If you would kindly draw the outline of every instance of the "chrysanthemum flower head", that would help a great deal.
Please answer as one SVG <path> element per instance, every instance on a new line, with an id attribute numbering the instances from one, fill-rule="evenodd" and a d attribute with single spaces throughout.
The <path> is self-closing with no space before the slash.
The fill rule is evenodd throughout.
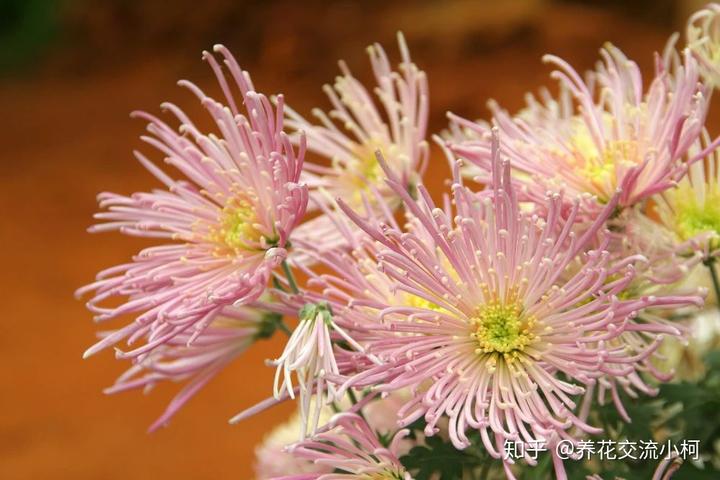
<path id="1" fill-rule="evenodd" d="M 700 84 L 697 63 L 687 51 L 678 66 L 671 66 L 669 60 L 656 62 L 655 78 L 645 92 L 639 67 L 615 47 L 609 45 L 601 50 L 602 61 L 585 82 L 569 64 L 557 57 L 549 55 L 543 58 L 558 68 L 551 75 L 559 81 L 560 92 L 556 98 L 544 91 L 541 100 L 529 95 L 527 108 L 514 117 L 491 101 L 493 121 L 503 137 L 503 152 L 509 157 L 516 172 L 515 178 L 532 199 L 541 199 L 547 190 L 567 192 L 567 202 L 581 196 L 598 200 L 590 210 L 595 212 L 611 199 L 617 189 L 621 190 L 618 206 L 622 208 L 632 205 L 672 186 L 684 173 L 688 164 L 702 157 L 696 156 L 685 161 L 688 150 L 701 134 L 709 100 L 709 90 Z M 453 121 L 460 123 L 467 129 L 475 129 L 477 138 L 453 145 L 453 151 L 480 169 L 478 180 L 488 182 L 490 163 L 490 133 L 483 126 L 452 116 Z"/>
<path id="2" fill-rule="evenodd" d="M 136 157 L 163 184 L 164 188 L 127 196 L 104 192 L 99 197 L 100 206 L 108 211 L 95 215 L 103 222 L 89 229 L 94 232 L 115 230 L 128 235 L 155 239 L 164 243 L 141 251 L 131 262 L 102 271 L 96 282 L 81 289 L 78 294 L 95 291 L 87 306 L 100 322 L 127 314 L 137 315 L 135 321 L 104 338 L 85 353 L 89 355 L 127 338 L 129 343 L 145 338 L 145 344 L 122 356 L 144 354 L 180 334 L 192 333 L 193 340 L 226 305 L 246 303 L 258 298 L 265 289 L 270 273 L 285 257 L 290 234 L 303 217 L 308 201 L 307 188 L 299 183 L 305 147 L 301 137 L 297 153 L 283 130 L 283 100 L 280 96 L 275 110 L 266 97 L 256 92 L 247 74 L 224 47 L 216 46 L 229 73 L 229 82 L 215 56 L 206 52 L 203 57 L 215 73 L 226 101 L 225 105 L 208 96 L 196 86 L 186 81 L 178 82 L 195 94 L 215 122 L 217 132 L 204 134 L 176 105 L 165 103 L 162 107 L 175 116 L 181 125 L 176 129 L 148 113 L 136 113 L 138 117 L 148 120 L 148 135 L 141 138 L 165 155 L 165 162 L 177 169 L 184 178 L 174 179 L 136 151 Z M 126 301 L 119 306 L 105 307 L 101 304 L 112 297 L 126 297 Z M 246 115 L 240 111 L 238 105 L 244 105 Z"/>
<path id="3" fill-rule="evenodd" d="M 720 86 L 720 4 L 716 3 L 709 3 L 706 7 L 693 14 L 688 21 L 686 33 L 687 46 L 693 53 L 698 60 L 703 76 L 708 83 L 715 87 Z"/>
<path id="4" fill-rule="evenodd" d="M 331 473 L 335 469 L 331 463 L 316 463 L 311 459 L 293 455 L 293 449 L 287 447 L 297 442 L 298 431 L 303 428 L 301 411 L 299 409 L 287 421 L 277 426 L 266 436 L 263 442 L 256 450 L 256 458 L 255 469 L 258 480 L 264 480 L 285 475 L 304 473 Z M 397 431 L 397 411 L 407 399 L 407 391 L 398 391 L 381 399 L 377 397 L 362 407 L 363 417 L 368 425 L 379 438 L 392 438 Z M 347 396 L 329 405 L 325 405 L 322 409 L 319 423 L 324 431 L 338 408 L 342 410 L 351 409 L 352 400 Z M 422 435 L 416 433 L 414 437 L 406 436 L 396 442 L 393 452 L 398 458 L 409 452 L 411 448 L 422 443 Z"/>
<path id="5" fill-rule="evenodd" d="M 329 114 L 317 109 L 312 112 L 320 124 L 313 124 L 288 107 L 287 126 L 306 135 L 308 148 L 328 160 L 329 164 L 305 162 L 306 177 L 314 202 L 329 205 L 339 196 L 358 209 L 366 199 L 374 204 L 375 208 L 396 208 L 400 203 L 394 192 L 386 187 L 382 170 L 376 159 L 375 152 L 380 149 L 390 167 L 408 189 L 413 189 L 425 170 L 428 158 L 428 145 L 425 139 L 427 126 L 429 96 L 426 75 L 412 62 L 403 35 L 397 34 L 402 58 L 398 70 L 393 70 L 384 49 L 378 43 L 367 48 L 377 85 L 371 92 L 353 76 L 344 62 L 340 62 L 341 75 L 337 77 L 333 86 L 327 85 L 323 88 L 333 107 Z M 298 231 L 298 237 L 314 238 L 318 242 L 331 246 L 342 241 L 325 216 L 304 223 Z M 380 104 L 373 99 L 373 92 Z"/>
<path id="6" fill-rule="evenodd" d="M 153 431 L 164 425 L 196 394 L 223 369 L 258 339 L 269 337 L 277 327 L 281 314 L 264 311 L 254 307 L 239 307 L 227 306 L 217 313 L 197 339 L 192 339 L 192 332 L 183 332 L 171 338 L 150 352 L 133 359 L 134 365 L 116 380 L 115 384 L 104 391 L 109 394 L 140 388 L 147 392 L 157 384 L 166 381 L 187 383 L 174 398 L 163 413 L 151 426 L 148 430 Z"/>
<path id="7" fill-rule="evenodd" d="M 409 432 L 405 430 L 398 431 L 390 441 L 389 447 L 383 446 L 375 433 L 363 418 L 355 414 L 339 414 L 331 419 L 325 431 L 317 434 L 312 438 L 290 446 L 290 452 L 297 457 L 309 460 L 320 466 L 332 466 L 334 473 L 314 473 L 293 475 L 275 478 L 275 480 L 348 480 L 352 479 L 365 480 L 412 480 L 411 476 L 401 464 L 398 457 L 398 445 Z"/>
<path id="8" fill-rule="evenodd" d="M 639 274 L 632 283 L 628 291 L 647 294 L 657 288 L 664 288 L 668 285 L 678 285 L 703 258 L 699 248 L 703 237 L 694 237 L 688 240 L 679 240 L 677 235 L 663 223 L 659 222 L 657 217 L 652 211 L 648 212 L 641 208 L 632 208 L 618 216 L 613 223 L 614 230 L 613 235 L 614 241 L 611 247 L 617 258 L 621 258 L 640 254 L 647 260 L 638 264 Z"/>
<path id="9" fill-rule="evenodd" d="M 694 251 L 701 251 L 708 258 L 720 255 L 720 153 L 716 150 L 689 167 L 687 174 L 678 182 L 677 187 L 666 191 L 654 197 L 653 209 L 662 224 L 675 234 L 678 243 L 687 245 L 688 254 Z M 709 140 L 706 136 L 705 142 L 695 148 L 702 151 Z"/>
<path id="10" fill-rule="evenodd" d="M 302 426 L 300 433 L 301 440 L 305 435 L 314 433 L 318 426 L 323 406 L 337 399 L 335 384 L 340 372 L 334 353 L 333 334 L 340 340 L 349 343 L 351 347 L 362 351 L 362 347 L 358 344 L 338 325 L 334 322 L 331 306 L 326 302 L 322 301 L 317 303 L 307 303 L 301 308 L 298 316 L 300 321 L 290 337 L 280 357 L 269 363 L 276 367 L 274 387 L 274 397 L 278 400 L 286 395 L 295 399 L 295 389 L 292 382 L 292 374 L 297 376 L 300 399 L 300 407 Z"/>
<path id="11" fill-rule="evenodd" d="M 331 465 L 316 464 L 307 459 L 296 457 L 286 448 L 298 441 L 298 433 L 302 428 L 302 414 L 298 408 L 287 421 L 273 428 L 270 432 L 266 434 L 261 444 L 255 448 L 256 460 L 254 466 L 256 480 L 266 480 L 287 475 L 331 473 L 334 469 Z M 320 421 L 322 425 L 326 425 L 335 414 L 330 406 L 325 406 L 322 410 Z"/>
<path id="12" fill-rule="evenodd" d="M 592 248 L 618 201 L 619 195 L 611 196 L 598 218 L 579 235 L 572 230 L 579 213 L 579 200 L 574 201 L 567 217 L 562 217 L 563 195 L 549 192 L 544 204 L 545 217 L 521 209 L 510 176 L 510 164 L 500 160 L 496 132 L 492 144 L 490 193 L 479 196 L 458 183 L 453 184 L 452 201 L 437 209 L 423 186 L 418 186 L 419 200 L 415 202 L 388 169 L 389 184 L 403 200 L 415 226 L 406 231 L 365 221 L 340 200 L 343 210 L 371 237 L 368 247 L 379 267 L 373 272 L 386 280 L 365 283 L 392 285 L 397 301 L 387 302 L 385 290 L 366 290 L 364 296 L 334 314 L 347 325 L 356 325 L 349 333 L 383 363 L 379 365 L 367 362 L 344 385 L 384 392 L 410 387 L 414 394 L 398 414 L 403 425 L 424 416 L 428 436 L 436 433 L 439 420 L 449 418 L 449 437 L 458 449 L 470 445 L 466 430 L 479 429 L 484 446 L 498 459 L 506 440 L 529 442 L 547 441 L 551 446 L 561 438 L 573 438 L 571 432 L 600 432 L 577 417 L 575 400 L 602 376 L 624 377 L 634 372 L 633 365 L 656 348 L 653 344 L 640 351 L 609 343 L 627 331 L 646 331 L 644 324 L 632 321 L 645 307 L 699 302 L 698 297 L 649 297 L 622 299 L 619 295 L 633 278 L 632 261 L 615 262 L 605 249 L 609 240 L 600 240 L 600 248 Z M 322 282 L 339 286 L 351 283 L 363 270 L 357 262 L 348 261 L 334 268 L 343 274 L 335 280 L 323 275 Z M 583 266 L 567 280 L 562 277 L 579 256 Z M 647 334 L 676 333 L 674 329 L 657 329 L 653 324 Z M 561 461 L 555 459 L 559 476 L 563 474 Z M 378 320 L 368 322 L 368 312 Z"/>

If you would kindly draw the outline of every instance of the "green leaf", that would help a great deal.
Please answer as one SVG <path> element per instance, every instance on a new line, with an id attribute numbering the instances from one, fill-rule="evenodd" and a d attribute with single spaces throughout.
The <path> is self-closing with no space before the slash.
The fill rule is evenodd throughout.
<path id="1" fill-rule="evenodd" d="M 426 438 L 426 445 L 413 447 L 410 452 L 400 459 L 403 465 L 412 473 L 415 480 L 429 480 L 433 474 L 438 474 L 440 480 L 456 480 L 462 478 L 465 468 L 475 468 L 480 465 L 481 459 L 463 450 L 458 450 L 450 443 L 436 436 Z"/>

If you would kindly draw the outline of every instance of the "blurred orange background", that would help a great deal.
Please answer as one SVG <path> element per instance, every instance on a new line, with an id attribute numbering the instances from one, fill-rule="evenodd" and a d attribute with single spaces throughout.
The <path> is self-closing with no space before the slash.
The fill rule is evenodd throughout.
<path id="1" fill-rule="evenodd" d="M 115 361 L 110 351 L 83 362 L 80 355 L 94 340 L 96 325 L 72 291 L 93 279 L 97 270 L 125 261 L 147 243 L 113 234 L 91 236 L 85 232 L 96 209 L 95 195 L 102 190 L 124 193 L 154 188 L 154 181 L 130 155 L 135 147 L 151 153 L 138 139 L 145 125 L 127 115 L 136 108 L 158 113 L 160 102 L 171 99 L 195 118 L 209 120 L 193 97 L 174 83 L 182 77 L 194 81 L 210 94 L 219 93 L 209 68 L 200 60 L 200 52 L 219 42 L 227 44 L 264 94 L 284 93 L 288 103 L 303 114 L 315 106 L 328 107 L 320 86 L 335 79 L 337 59 L 345 59 L 357 77 L 368 80 L 371 75 L 364 47 L 377 40 L 397 60 L 395 31 L 404 30 L 414 61 L 429 74 L 432 133 L 443 129 L 447 110 L 473 118 L 486 117 L 485 102 L 492 97 L 511 110 L 522 107 L 524 93 L 552 83 L 540 58 L 545 52 L 561 55 L 581 71 L 592 67 L 604 40 L 618 45 L 650 75 L 653 51 L 661 49 L 670 33 L 680 28 L 696 2 L 663 1 L 613 2 L 562 2 L 549 0 L 352 2 L 232 1 L 65 1 L 28 0 L 0 2 L 0 156 L 3 170 L 0 179 L 3 317 L 0 326 L 0 479 L 192 479 L 253 478 L 254 446 L 294 409 L 289 402 L 231 428 L 226 420 L 234 414 L 271 394 L 272 372 L 263 362 L 280 354 L 283 337 L 257 344 L 199 394 L 162 430 L 149 436 L 145 429 L 161 412 L 179 385 L 162 385 L 149 395 L 133 392 L 107 397 L 101 392 L 128 366 Z M 436 148 L 426 182 L 435 193 L 441 190 L 448 169 Z M 713 110 L 710 128 L 717 131 L 718 117 Z"/>

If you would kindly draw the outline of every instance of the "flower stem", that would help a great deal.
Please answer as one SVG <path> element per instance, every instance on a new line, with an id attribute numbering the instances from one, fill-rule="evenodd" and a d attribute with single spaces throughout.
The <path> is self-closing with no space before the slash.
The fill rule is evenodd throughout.
<path id="1" fill-rule="evenodd" d="M 348 388 L 347 392 L 352 404 L 355 405 L 359 402 L 358 401 L 354 391 L 350 388 Z M 361 408 L 357 409 L 357 413 L 363 420 L 368 421 L 367 420 L 364 415 Z"/>
<path id="2" fill-rule="evenodd" d="M 286 260 L 283 260 L 282 265 L 283 270 L 288 281 L 289 286 L 292 292 L 295 294 L 299 293 L 299 289 L 298 289 L 296 281 L 289 265 Z"/>
<path id="3" fill-rule="evenodd" d="M 708 269 L 710 273 L 715 293 L 716 299 L 717 304 L 718 302 L 718 308 L 720 308 L 720 280 L 715 266 L 716 260 L 715 258 L 709 258 L 703 262 Z"/>
<path id="4" fill-rule="evenodd" d="M 280 282 L 278 274 L 274 273 L 272 279 L 272 283 L 274 288 L 283 292 L 285 292 L 285 290 Z"/>

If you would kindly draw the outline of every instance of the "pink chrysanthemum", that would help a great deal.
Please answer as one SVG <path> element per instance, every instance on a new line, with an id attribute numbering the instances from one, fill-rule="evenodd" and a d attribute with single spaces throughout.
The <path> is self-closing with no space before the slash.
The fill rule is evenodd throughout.
<path id="1" fill-rule="evenodd" d="M 270 480 L 274 478 L 292 474 L 329 473 L 333 472 L 333 467 L 329 465 L 318 465 L 307 459 L 296 457 L 286 448 L 298 441 L 298 433 L 302 428 L 301 411 L 296 411 L 288 420 L 274 427 L 270 432 L 266 434 L 262 442 L 255 449 L 256 460 L 254 464 L 255 480 Z M 321 423 L 326 424 L 335 414 L 331 407 L 327 406 L 322 409 Z"/>
<path id="2" fill-rule="evenodd" d="M 664 227 L 674 235 L 676 244 L 686 246 L 685 251 L 687 255 L 702 255 L 707 259 L 720 256 L 720 153 L 716 150 L 689 167 L 687 174 L 678 182 L 677 187 L 661 193 L 653 197 L 652 210 Z M 700 151 L 706 150 L 710 140 L 706 134 L 694 149 Z"/>
<path id="3" fill-rule="evenodd" d="M 355 414 L 337 414 L 327 425 L 328 430 L 317 434 L 313 438 L 291 446 L 290 451 L 294 456 L 311 461 L 318 465 L 327 465 L 334 469 L 334 473 L 315 473 L 299 474 L 276 478 L 275 480 L 345 480 L 355 479 L 398 480 L 412 480 L 412 478 L 399 461 L 397 452 L 399 444 L 409 432 L 405 430 L 398 431 L 391 440 L 389 447 L 383 447 L 375 433 L 361 417 Z"/>
<path id="4" fill-rule="evenodd" d="M 658 382 L 666 382 L 672 379 L 675 372 L 661 367 L 665 360 L 662 345 L 669 340 L 684 339 L 688 331 L 687 322 L 682 321 L 683 316 L 703 305 L 704 289 L 688 289 L 679 287 L 679 280 L 698 262 L 697 258 L 682 259 L 677 257 L 678 249 L 666 250 L 666 258 L 659 258 L 656 253 L 650 250 L 638 251 L 631 247 L 611 252 L 612 263 L 619 264 L 633 262 L 631 278 L 617 295 L 623 302 L 635 299 L 650 300 L 650 304 L 627 320 L 627 325 L 617 337 L 609 338 L 604 342 L 607 350 L 623 350 L 627 356 L 624 362 L 607 366 L 607 371 L 598 377 L 594 383 L 588 385 L 583 404 L 578 414 L 579 418 L 586 419 L 593 401 L 597 399 L 601 406 L 611 401 L 621 418 L 628 422 L 632 421 L 624 405 L 621 393 L 634 400 L 641 395 L 655 396 L 659 393 Z M 609 278 L 607 282 L 616 282 L 618 276 Z"/>
<path id="5" fill-rule="evenodd" d="M 298 431 L 303 428 L 302 423 L 302 414 L 298 411 L 291 416 L 289 420 L 275 427 L 265 438 L 262 444 L 256 448 L 256 456 L 255 471 L 258 480 L 267 480 L 285 475 L 304 473 L 332 473 L 335 467 L 329 463 L 315 463 L 310 459 L 294 456 L 291 449 L 285 448 L 297 442 Z M 381 438 L 392 438 L 397 431 L 397 412 L 408 397 L 407 392 L 399 391 L 381 399 L 376 399 L 364 405 L 363 410 L 363 417 L 371 429 Z M 335 414 L 337 408 L 344 410 L 351 407 L 351 400 L 346 397 L 335 401 L 334 405 L 327 405 L 322 408 L 320 424 L 324 426 L 322 431 Z M 422 435 L 416 433 L 413 437 L 407 436 L 397 442 L 393 452 L 398 457 L 408 453 L 412 448 L 422 444 L 423 439 Z"/>
<path id="6" fill-rule="evenodd" d="M 329 160 L 329 164 L 305 163 L 304 179 L 310 188 L 313 200 L 319 205 L 331 205 L 338 196 L 358 209 L 367 199 L 375 209 L 398 207 L 401 203 L 396 194 L 385 186 L 382 171 L 374 155 L 378 149 L 382 152 L 389 166 L 407 188 L 412 190 L 424 172 L 428 161 L 428 145 L 425 139 L 428 115 L 428 88 L 426 75 L 412 62 L 403 35 L 397 34 L 402 59 L 398 71 L 393 71 L 383 48 L 378 43 L 367 48 L 377 85 L 373 90 L 380 103 L 379 109 L 371 93 L 353 76 L 344 62 L 340 62 L 342 75 L 336 78 L 334 86 L 327 85 L 323 88 L 334 108 L 327 114 L 317 108 L 312 112 L 320 124 L 313 124 L 288 107 L 286 125 L 306 136 L 308 149 Z M 340 245 L 344 239 L 325 215 L 304 223 L 298 228 L 296 237 L 311 239 L 323 249 Z"/>
<path id="7" fill-rule="evenodd" d="M 203 134 L 179 108 L 169 102 L 162 105 L 181 122 L 177 130 L 151 115 L 142 112 L 136 115 L 149 121 L 149 135 L 141 138 L 165 155 L 165 161 L 179 170 L 186 179 L 175 180 L 136 151 L 136 158 L 165 185 L 165 189 L 125 196 L 106 192 L 99 196 L 100 206 L 109 210 L 95 217 L 106 222 L 91 227 L 92 232 L 117 230 L 124 234 L 161 240 L 168 243 L 143 250 L 129 263 L 113 267 L 100 273 L 96 282 L 81 289 L 78 294 L 95 291 L 87 306 L 100 322 L 128 314 L 138 315 L 134 322 L 104 338 L 86 352 L 87 356 L 127 338 L 129 344 L 144 338 L 145 344 L 119 356 L 136 356 L 149 352 L 178 335 L 192 333 L 187 341 L 192 342 L 227 305 L 248 303 L 258 298 L 265 289 L 272 269 L 285 259 L 289 235 L 303 217 L 308 201 L 307 188 L 299 183 L 305 148 L 301 135 L 297 154 L 293 149 L 289 138 L 283 132 L 283 99 L 279 96 L 276 111 L 266 97 L 255 92 L 249 76 L 223 46 L 216 46 L 239 93 L 248 115 L 241 114 L 224 72 L 214 56 L 206 52 L 203 56 L 215 73 L 226 100 L 227 106 L 207 96 L 196 86 L 186 81 L 178 82 L 196 95 L 215 122 L 218 133 Z M 104 301 L 117 295 L 128 299 L 119 306 L 101 307 Z"/>
<path id="8" fill-rule="evenodd" d="M 614 221 L 615 232 L 612 250 L 618 258 L 638 254 L 643 256 L 648 260 L 640 265 L 640 273 L 630 287 L 633 292 L 647 294 L 659 288 L 663 289 L 670 285 L 678 285 L 703 258 L 703 246 L 706 239 L 703 235 L 681 240 L 665 225 L 657 221 L 657 217 L 638 208 L 627 210 Z"/>
<path id="9" fill-rule="evenodd" d="M 582 195 L 587 199 L 595 198 L 598 203 L 586 205 L 593 214 L 611 199 L 617 189 L 621 190 L 618 206 L 622 208 L 632 205 L 672 186 L 683 176 L 689 164 L 703 157 L 707 151 L 686 158 L 689 149 L 700 137 L 709 103 L 710 89 L 700 84 L 697 63 L 686 50 L 683 62 L 671 67 L 670 55 L 656 61 L 656 75 L 648 89 L 644 91 L 639 67 L 615 47 L 608 45 L 601 52 L 603 60 L 585 82 L 572 67 L 557 57 L 548 55 L 543 59 L 559 68 L 551 74 L 559 80 L 560 94 L 555 98 L 545 91 L 540 102 L 530 95 L 526 109 L 513 117 L 492 101 L 493 124 L 498 128 L 503 139 L 503 152 L 509 157 L 516 172 L 514 179 L 523 185 L 522 193 L 535 200 L 541 200 L 547 190 L 566 192 L 568 201 Z M 476 138 L 452 146 L 455 153 L 469 161 L 475 167 L 469 171 L 481 182 L 488 182 L 491 162 L 490 133 L 485 126 L 451 116 L 454 122 L 471 131 Z"/>
<path id="10" fill-rule="evenodd" d="M 399 412 L 400 421 L 406 425 L 423 416 L 427 423 L 426 434 L 433 435 L 441 418 L 448 417 L 450 439 L 457 448 L 468 447 L 467 428 L 478 429 L 487 451 L 499 459 L 505 440 L 532 442 L 574 438 L 570 431 L 600 432 L 576 416 L 576 398 L 603 376 L 626 376 L 634 372 L 633 365 L 656 348 L 653 343 L 638 352 L 609 342 L 628 332 L 643 332 L 651 336 L 678 331 L 632 320 L 646 307 L 675 306 L 702 301 L 694 296 L 623 298 L 619 297 L 633 277 L 632 259 L 614 263 L 604 248 L 609 240 L 601 240 L 599 249 L 589 250 L 615 207 L 619 196 L 613 196 L 595 221 L 578 237 L 573 231 L 573 221 L 579 214 L 579 201 L 573 202 L 567 221 L 560 214 L 564 200 L 559 193 L 546 197 L 546 219 L 520 209 L 510 178 L 509 163 L 499 164 L 497 142 L 492 146 L 492 179 L 490 192 L 481 198 L 458 183 L 453 186 L 454 215 L 448 201 L 444 209 L 436 208 L 423 186 L 418 187 L 420 200 L 416 203 L 388 169 L 388 185 L 402 198 L 412 218 L 410 232 L 364 220 L 341 201 L 342 208 L 369 236 L 366 247 L 380 267 L 356 286 L 352 283 L 368 274 L 367 266 L 349 256 L 335 256 L 348 260 L 333 267 L 337 275 L 319 275 L 312 279 L 338 298 L 348 289 L 346 309 L 334 309 L 338 322 L 353 328 L 349 333 L 383 364 L 359 363 L 360 372 L 344 384 L 357 388 L 371 386 L 375 391 L 385 392 L 410 387 L 415 393 Z M 579 256 L 583 266 L 568 280 L 561 278 Z M 555 458 L 558 475 L 563 478 L 562 462 Z M 388 303 L 388 293 L 396 298 Z"/>
<path id="11" fill-rule="evenodd" d="M 640 354 L 634 363 L 629 363 L 623 369 L 625 373 L 618 372 L 600 377 L 596 386 L 589 389 L 582 415 L 588 413 L 595 390 L 602 405 L 608 395 L 623 419 L 631 421 L 621 400 L 620 391 L 632 398 L 637 398 L 639 394 L 654 395 L 658 393 L 657 382 L 647 380 L 653 377 L 662 383 L 674 377 L 674 371 L 660 368 L 666 361 L 659 333 L 663 332 L 684 337 L 688 332 L 688 326 L 684 319 L 701 305 L 699 300 L 708 293 L 702 288 L 689 288 L 682 285 L 683 281 L 702 259 L 701 251 L 696 251 L 698 244 L 693 241 L 677 243 L 671 233 L 636 207 L 624 211 L 613 222 L 615 231 L 610 235 L 612 239 L 609 250 L 615 262 L 633 260 L 634 275 L 619 296 L 624 299 L 662 297 L 665 301 L 656 308 L 647 308 L 629 322 L 641 324 L 641 328 L 624 331 L 620 336 L 607 342 L 611 347 L 624 347 L 629 355 Z M 689 294 L 697 298 L 697 302 L 683 306 L 683 299 Z M 672 297 L 679 303 L 673 304 Z M 663 339 L 672 342 L 676 339 Z"/>
<path id="12" fill-rule="evenodd" d="M 180 409 L 188 401 L 224 368 L 246 350 L 254 341 L 270 336 L 279 323 L 280 314 L 262 311 L 256 308 L 231 306 L 223 309 L 212 319 L 209 325 L 198 338 L 192 341 L 190 332 L 180 333 L 152 351 L 134 360 L 134 365 L 118 378 L 114 385 L 104 391 L 109 394 L 140 388 L 147 392 L 157 384 L 164 381 L 183 382 L 187 383 L 173 399 L 161 416 L 148 428 L 151 432 L 166 424 Z"/>

